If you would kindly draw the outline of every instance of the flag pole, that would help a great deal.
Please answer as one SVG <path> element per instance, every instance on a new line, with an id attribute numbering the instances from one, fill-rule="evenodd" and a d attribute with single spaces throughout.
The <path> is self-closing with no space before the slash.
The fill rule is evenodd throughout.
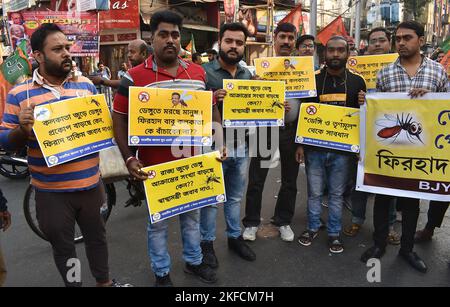
<path id="1" fill-rule="evenodd" d="M 310 34 L 315 37 L 317 36 L 317 0 L 311 0 L 310 11 Z"/>
<path id="2" fill-rule="evenodd" d="M 360 41 L 361 21 L 360 19 L 361 13 L 361 0 L 356 0 L 356 10 L 355 29 L 355 46 L 359 51 Z"/>

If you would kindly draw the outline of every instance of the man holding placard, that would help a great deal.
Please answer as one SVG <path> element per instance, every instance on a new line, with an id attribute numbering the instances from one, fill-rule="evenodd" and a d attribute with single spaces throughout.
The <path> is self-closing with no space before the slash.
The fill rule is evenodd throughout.
<path id="1" fill-rule="evenodd" d="M 75 81 L 70 75 L 72 60 L 69 51 L 71 44 L 58 26 L 54 24 L 43 24 L 32 34 L 31 41 L 34 57 L 39 64 L 39 68 L 35 70 L 32 78 L 16 86 L 9 93 L 4 117 L 1 127 L 7 129 L 0 132 L 0 146 L 8 150 L 15 150 L 28 145 L 28 162 L 32 179 L 31 183 L 35 189 L 36 211 L 40 229 L 52 245 L 55 262 L 66 286 L 81 286 L 81 280 L 72 276 L 73 264 L 77 259 L 74 241 L 74 233 L 75 221 L 80 227 L 84 236 L 87 256 L 91 270 L 97 282 L 97 286 L 122 286 L 109 278 L 108 252 L 104 222 L 100 214 L 100 209 L 105 201 L 105 195 L 99 172 L 99 154 L 95 153 L 52 167 L 47 167 L 42 150 L 33 132 L 35 117 L 33 113 L 35 106 L 56 102 L 70 98 L 97 94 L 94 85 L 86 78 L 81 76 Z"/>
<path id="2" fill-rule="evenodd" d="M 279 229 L 281 240 L 291 242 L 294 238 L 294 234 L 290 226 L 295 209 L 295 205 L 297 190 L 297 179 L 299 167 L 295 160 L 295 146 L 294 142 L 296 129 L 296 124 L 300 102 L 298 98 L 288 99 L 285 103 L 285 119 L 284 126 L 279 128 L 261 129 L 259 135 L 259 139 L 267 137 L 267 142 L 262 142 L 271 148 L 272 155 L 268 157 L 262 157 L 258 152 L 258 156 L 251 159 L 249 171 L 249 179 L 246 197 L 246 204 L 245 215 L 243 222 L 245 229 L 243 235 L 243 239 L 253 241 L 256 239 L 256 233 L 261 221 L 261 216 L 262 195 L 265 181 L 269 170 L 269 166 L 264 166 L 268 159 L 272 159 L 276 149 L 279 147 L 281 163 L 281 186 L 276 203 L 274 215 L 270 221 Z M 274 47 L 277 57 L 289 57 L 295 48 L 296 38 L 296 30 L 295 26 L 289 23 L 283 23 L 278 25 L 274 32 L 275 36 Z M 279 133 L 279 139 L 277 144 L 270 144 L 271 136 L 275 131 Z"/>
<path id="3" fill-rule="evenodd" d="M 340 253 L 344 251 L 342 240 L 340 239 L 343 198 L 344 193 L 350 179 L 350 170 L 353 166 L 356 158 L 354 154 L 336 150 L 314 146 L 301 146 L 297 147 L 296 158 L 299 163 L 305 162 L 308 188 L 308 227 L 299 238 L 299 243 L 305 246 L 310 246 L 317 235 L 321 225 L 320 216 L 322 210 L 321 201 L 324 195 L 325 184 L 328 188 L 328 198 L 329 216 L 327 225 L 329 252 L 334 253 Z M 318 90 L 318 96 L 315 102 L 342 107 L 358 108 L 358 91 L 366 90 L 364 78 L 345 68 L 349 55 L 349 49 L 346 39 L 340 36 L 334 36 L 327 42 L 325 52 L 326 65 L 316 76 L 316 82 Z M 301 119 L 298 125 L 302 125 Z"/>
<path id="4" fill-rule="evenodd" d="M 446 71 L 441 65 L 423 56 L 420 52 L 425 40 L 423 25 L 415 21 L 407 21 L 399 24 L 396 29 L 395 42 L 399 57 L 396 61 L 380 70 L 377 76 L 377 92 L 408 92 L 411 98 L 420 97 L 430 92 L 448 92 L 448 80 Z M 413 251 L 414 245 L 414 237 L 420 210 L 419 206 L 420 200 L 404 197 L 397 197 L 397 205 L 402 212 L 402 234 L 399 255 L 415 269 L 423 273 L 427 272 L 427 267 L 424 261 Z M 365 263 L 372 258 L 380 258 L 385 254 L 386 242 L 389 231 L 388 223 L 389 209 L 388 204 L 394 196 L 377 194 L 375 198 L 373 220 L 374 218 L 374 245 L 363 253 L 360 260 Z"/>
<path id="5" fill-rule="evenodd" d="M 227 196 L 227 201 L 223 204 L 227 229 L 228 244 L 229 248 L 245 260 L 252 261 L 256 260 L 256 255 L 244 241 L 241 235 L 240 220 L 240 204 L 245 188 L 245 180 L 248 163 L 248 145 L 246 140 L 248 131 L 241 127 L 238 132 L 234 129 L 225 129 L 227 145 L 227 160 L 222 162 Z M 242 23 L 228 23 L 221 26 L 219 37 L 219 54 L 217 59 L 203 65 L 207 75 L 207 89 L 214 90 L 214 98 L 222 110 L 224 99 L 227 94 L 227 90 L 223 88 L 223 79 L 231 79 L 250 80 L 252 76 L 249 70 L 238 64 L 243 57 L 248 30 Z M 201 245 L 205 263 L 214 268 L 218 267 L 218 262 L 213 247 L 213 243 L 216 238 L 217 205 L 201 208 L 201 229 L 202 241 Z"/>
<path id="6" fill-rule="evenodd" d="M 354 190 L 355 185 L 355 181 L 352 180 L 345 195 L 351 195 L 352 213 L 352 224 L 343 230 L 344 234 L 351 237 L 356 236 L 359 232 L 365 220 L 366 207 L 369 193 Z M 391 49 L 391 33 L 383 27 L 373 28 L 369 33 L 368 38 L 369 43 L 368 48 L 368 55 L 378 55 L 389 54 Z M 390 208 L 389 229 L 388 243 L 395 245 L 400 244 L 400 234 L 394 230 L 394 225 L 396 221 L 396 212 L 395 199 L 389 204 Z M 364 101 L 365 92 L 360 90 L 359 97 L 360 102 Z M 356 166 L 352 177 L 356 177 Z"/>
<path id="7" fill-rule="evenodd" d="M 141 170 L 144 167 L 163 163 L 179 159 L 179 152 L 175 152 L 179 146 L 163 146 L 153 147 L 139 146 L 137 158 L 128 144 L 128 122 L 130 86 L 134 86 L 169 89 L 204 90 L 206 81 L 205 71 L 199 65 L 183 61 L 178 55 L 180 50 L 180 33 L 182 26 L 182 17 L 172 11 L 160 11 L 152 15 L 150 26 L 152 34 L 152 45 L 154 49 L 154 54 L 145 60 L 143 64 L 129 70 L 122 80 L 114 101 L 114 110 L 113 117 L 115 137 L 130 174 L 137 180 L 147 180 L 148 174 Z M 216 273 L 209 266 L 204 263 L 200 245 L 199 210 L 194 210 L 179 215 L 183 242 L 183 258 L 186 263 L 185 272 L 193 274 L 205 283 L 213 283 L 217 281 Z M 155 274 L 155 286 L 173 286 L 169 275 L 171 263 L 168 251 L 168 220 L 163 220 L 153 224 L 149 217 L 148 230 L 148 250 L 152 268 Z M 213 106 L 213 120 L 220 123 L 220 115 L 217 106 Z M 198 154 L 199 150 L 193 152 L 192 147 L 184 147 L 187 156 Z M 216 131 L 217 140 L 221 140 L 222 128 Z M 223 151 L 222 144 L 216 144 L 216 148 Z M 205 104 L 210 102 L 205 100 Z"/>

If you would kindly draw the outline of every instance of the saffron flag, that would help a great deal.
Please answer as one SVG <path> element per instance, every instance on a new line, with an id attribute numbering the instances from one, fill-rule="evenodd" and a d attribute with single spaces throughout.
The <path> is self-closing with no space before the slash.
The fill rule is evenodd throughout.
<path id="1" fill-rule="evenodd" d="M 344 36 L 344 37 L 348 36 L 341 16 L 339 16 L 329 24 L 318 33 L 317 38 L 322 44 L 322 45 L 326 45 L 326 44 L 331 37 L 336 36 Z"/>
<path id="2" fill-rule="evenodd" d="M 191 53 L 192 54 L 196 52 L 194 37 L 192 33 L 191 34 L 191 39 L 189 43 L 186 47 L 185 49 Z"/>
<path id="3" fill-rule="evenodd" d="M 303 25 L 303 17 L 302 13 L 301 4 L 300 4 L 295 8 L 287 15 L 280 21 L 279 20 L 278 24 L 286 23 L 290 23 L 293 24 L 296 28 L 297 29 L 297 33 L 302 35 L 305 34 L 305 28 Z"/>
<path id="4" fill-rule="evenodd" d="M 446 70 L 448 75 L 450 75 L 450 51 L 447 51 L 446 55 L 444 57 L 440 62 L 441 66 L 442 64 Z"/>

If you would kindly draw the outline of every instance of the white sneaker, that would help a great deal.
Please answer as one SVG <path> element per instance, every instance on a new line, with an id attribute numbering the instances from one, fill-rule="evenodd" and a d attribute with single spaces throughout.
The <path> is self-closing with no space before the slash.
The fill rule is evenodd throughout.
<path id="1" fill-rule="evenodd" d="M 290 242 L 294 240 L 294 234 L 292 230 L 289 225 L 285 225 L 287 226 L 280 226 L 279 228 L 281 239 L 284 241 Z"/>
<path id="2" fill-rule="evenodd" d="M 258 227 L 246 227 L 242 235 L 244 240 L 251 241 L 255 241 L 256 239 L 256 234 L 258 230 Z"/>

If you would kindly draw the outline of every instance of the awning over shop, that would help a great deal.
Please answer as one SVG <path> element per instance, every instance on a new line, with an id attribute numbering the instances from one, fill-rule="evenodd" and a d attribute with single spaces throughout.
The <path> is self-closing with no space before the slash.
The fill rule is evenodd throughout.
<path id="1" fill-rule="evenodd" d="M 219 32 L 219 29 L 218 29 L 214 27 L 205 25 L 189 24 L 183 24 L 183 28 L 197 30 L 204 31 L 215 32 Z"/>

